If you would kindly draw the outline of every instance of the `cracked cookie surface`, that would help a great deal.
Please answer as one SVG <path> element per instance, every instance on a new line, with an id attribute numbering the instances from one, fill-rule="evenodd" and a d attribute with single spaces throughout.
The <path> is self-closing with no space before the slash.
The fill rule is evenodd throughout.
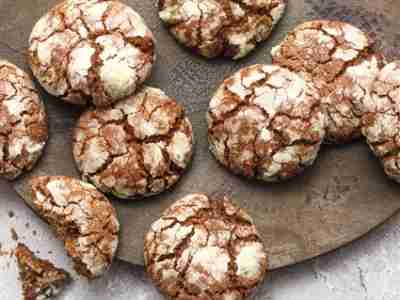
<path id="1" fill-rule="evenodd" d="M 349 142 L 360 137 L 361 133 L 361 119 L 364 108 L 364 103 L 368 97 L 373 82 L 378 74 L 383 58 L 374 52 L 373 47 L 374 43 L 368 36 L 359 29 L 347 23 L 336 21 L 317 20 L 304 23 L 291 32 L 282 43 L 272 50 L 273 62 L 305 76 L 310 76 L 321 94 L 321 98 L 327 117 L 327 142 L 344 143 Z"/>
<path id="2" fill-rule="evenodd" d="M 207 118 L 210 149 L 219 162 L 233 172 L 250 178 L 254 177 L 268 182 L 285 180 L 300 174 L 306 167 L 312 165 L 316 158 L 325 135 L 325 116 L 321 108 L 319 95 L 314 88 L 311 82 L 306 81 L 295 73 L 281 67 L 268 65 L 254 65 L 243 69 L 224 81 L 215 94 L 210 103 Z"/>
<path id="3" fill-rule="evenodd" d="M 275 26 L 281 18 L 285 10 L 286 4 L 286 0 L 208 0 L 159 0 L 159 13 L 160 17 L 169 28 L 170 31 L 179 42 L 192 49 L 197 53 L 205 57 L 210 58 L 222 55 L 236 59 L 244 57 L 255 48 L 257 44 L 267 39 Z"/>
<path id="4" fill-rule="evenodd" d="M 14 179 L 23 173 L 32 169 L 44 150 L 48 137 L 48 124 L 47 117 L 44 105 L 37 91 L 28 75 L 16 66 L 4 60 L 0 60 L 0 176 L 10 180 Z"/>
<path id="5" fill-rule="evenodd" d="M 32 202 L 32 208 L 55 230 L 56 236 L 64 241 L 64 245 L 68 254 L 73 260 L 76 271 L 80 274 L 88 278 L 94 278 L 103 275 L 109 268 L 114 258 L 118 245 L 119 222 L 114 208 L 106 197 L 102 194 L 92 185 L 70 177 L 56 176 L 34 177 L 30 183 Z"/>
<path id="6" fill-rule="evenodd" d="M 193 194 L 180 199 L 164 212 L 161 218 L 153 223 L 145 238 L 144 254 L 147 273 L 162 292 L 171 299 L 186 300 L 193 299 L 212 300 L 244 300 L 252 294 L 257 286 L 264 278 L 267 268 L 267 257 L 261 240 L 250 216 L 241 209 L 234 205 L 226 198 L 219 200 L 200 194 Z"/>
<path id="7" fill-rule="evenodd" d="M 126 99 L 107 109 L 90 110 L 83 114 L 78 121 L 74 134 L 73 145 L 73 152 L 75 160 L 84 180 L 91 182 L 101 191 L 112 194 L 118 198 L 127 199 L 139 198 L 158 194 L 173 186 L 181 177 L 191 161 L 193 149 L 193 135 L 191 123 L 185 115 L 184 108 L 159 89 L 144 86 L 137 94 Z"/>
<path id="8" fill-rule="evenodd" d="M 34 255 L 32 251 L 26 246 L 20 243 L 15 250 L 15 255 L 19 268 L 20 279 L 22 283 L 23 295 L 23 300 L 43 300 L 53 298 L 59 295 L 65 287 L 70 282 L 70 275 L 64 270 L 57 268 L 49 261 L 41 259 Z"/>
<path id="9" fill-rule="evenodd" d="M 133 93 L 136 89 L 150 74 L 155 58 L 154 46 L 155 44 L 153 36 L 141 17 L 130 7 L 118 1 L 94 0 L 66 0 L 57 5 L 38 21 L 34 27 L 30 37 L 29 60 L 33 73 L 46 90 L 51 94 L 71 103 L 84 105 L 92 103 L 96 106 L 107 106 Z"/>
<path id="10" fill-rule="evenodd" d="M 362 131 L 370 147 L 378 158 L 380 158 L 385 171 L 388 176 L 400 183 L 400 61 L 396 61 L 385 66 L 381 71 L 373 86 L 370 100 L 366 106 L 366 112 L 362 119 Z"/>

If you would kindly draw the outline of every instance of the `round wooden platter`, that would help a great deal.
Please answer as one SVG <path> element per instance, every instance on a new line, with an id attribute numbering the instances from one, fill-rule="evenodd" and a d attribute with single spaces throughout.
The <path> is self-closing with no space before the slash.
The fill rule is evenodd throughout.
<path id="1" fill-rule="evenodd" d="M 155 34 L 157 41 L 157 63 L 151 79 L 146 84 L 162 88 L 168 95 L 174 97 L 184 105 L 195 128 L 196 148 L 193 164 L 180 183 L 172 190 L 159 196 L 139 201 L 124 201 L 113 199 L 122 225 L 121 240 L 118 257 L 134 264 L 143 264 L 143 236 L 149 227 L 174 200 L 193 192 L 228 196 L 253 216 L 269 254 L 271 269 L 289 265 L 333 250 L 358 238 L 386 220 L 400 208 L 400 187 L 386 178 L 379 164 L 363 141 L 344 146 L 324 146 L 315 165 L 302 176 L 286 183 L 270 184 L 249 181 L 231 174 L 219 165 L 208 151 L 207 134 L 205 115 L 210 97 L 225 77 L 242 67 L 256 63 L 270 63 L 269 52 L 294 26 L 309 18 L 328 18 L 349 21 L 368 31 L 375 32 L 390 57 L 395 55 L 396 37 L 395 33 L 400 14 L 392 0 L 368 4 L 364 1 L 298 0 L 289 1 L 289 7 L 285 16 L 270 39 L 255 51 L 249 58 L 236 62 L 221 59 L 208 61 L 193 55 L 178 45 L 168 33 L 159 20 L 155 1 L 130 0 L 126 2 L 142 14 Z M 49 112 L 51 137 L 46 153 L 35 170 L 27 176 L 13 184 L 20 196 L 25 197 L 26 182 L 29 178 L 40 174 L 77 176 L 71 152 L 71 131 L 80 112 L 78 108 L 71 107 L 41 91 Z M 30 31 L 35 21 L 57 1 L 0 0 L 0 5 L 9 7 L 8 13 L 0 17 L 0 55 L 28 70 L 23 54 Z"/>

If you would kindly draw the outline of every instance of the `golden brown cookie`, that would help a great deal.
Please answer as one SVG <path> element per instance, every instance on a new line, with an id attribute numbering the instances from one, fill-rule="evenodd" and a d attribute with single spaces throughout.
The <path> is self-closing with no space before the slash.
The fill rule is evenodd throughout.
<path id="1" fill-rule="evenodd" d="M 368 98 L 371 87 L 379 71 L 383 59 L 373 51 L 374 42 L 367 34 L 350 24 L 337 21 L 316 20 L 303 23 L 290 32 L 284 41 L 272 50 L 273 62 L 312 79 L 321 96 L 321 100 L 327 115 L 327 142 L 342 143 L 353 141 L 361 136 L 361 119 L 364 108 L 364 101 Z"/>
<path id="2" fill-rule="evenodd" d="M 29 76 L 16 66 L 4 60 L 0 60 L 0 176 L 10 180 L 14 179 L 23 173 L 32 169 L 42 154 L 48 138 L 48 123 L 45 108 L 43 103 Z"/>
<path id="3" fill-rule="evenodd" d="M 400 182 L 400 94 L 400 60 L 387 65 L 383 68 L 373 86 L 370 100 L 366 106 L 366 112 L 363 117 L 362 122 L 362 131 L 370 147 L 381 161 L 385 171 L 388 176 L 396 181 Z"/>
<path id="4" fill-rule="evenodd" d="M 218 161 L 234 173 L 251 178 L 256 178 L 266 181 L 280 181 L 296 176 L 313 163 L 316 158 L 325 135 L 325 118 L 320 103 L 320 99 L 311 82 L 306 81 L 295 73 L 281 67 L 269 65 L 254 65 L 240 70 L 235 74 L 224 81 L 215 94 L 210 103 L 207 116 L 208 122 L 208 133 L 210 149 Z"/>
<path id="5" fill-rule="evenodd" d="M 147 87 L 143 87 L 137 94 L 126 99 L 107 109 L 90 110 L 84 113 L 78 121 L 74 134 L 73 145 L 73 152 L 75 160 L 84 180 L 91 182 L 102 191 L 123 199 L 141 198 L 157 194 L 170 188 L 179 180 L 190 163 L 193 151 L 193 135 L 191 123 L 186 116 L 182 106 L 159 89 Z"/>
<path id="6" fill-rule="evenodd" d="M 56 176 L 44 176 L 33 178 L 30 183 L 30 191 L 32 199 L 31 206 L 37 213 L 41 217 L 53 228 L 58 238 L 63 241 L 68 254 L 73 260 L 76 271 L 83 276 L 90 278 L 94 278 L 103 275 L 108 269 L 112 263 L 115 256 L 118 245 L 119 223 L 115 209 L 106 197 L 102 194 L 92 185 L 70 177 Z"/>
<path id="7" fill-rule="evenodd" d="M 160 17 L 169 28 L 171 32 L 180 43 L 190 48 L 199 54 L 205 57 L 210 58 L 222 55 L 236 59 L 242 58 L 252 51 L 259 43 L 267 39 L 275 26 L 281 18 L 286 8 L 286 0 L 269 0 L 263 1 L 251 0 L 159 0 L 159 13 Z"/>
<path id="8" fill-rule="evenodd" d="M 29 60 L 33 73 L 46 90 L 51 94 L 59 97 L 68 102 L 76 104 L 93 104 L 97 106 L 107 106 L 133 93 L 137 88 L 150 74 L 155 58 L 154 46 L 155 44 L 153 36 L 141 17 L 130 7 L 118 1 L 90 0 L 65 0 L 53 8 L 35 24 L 30 37 Z"/>
<path id="9" fill-rule="evenodd" d="M 147 273 L 163 294 L 170 299 L 185 300 L 243 300 L 252 295 L 256 287 L 264 278 L 267 268 L 267 256 L 260 238 L 251 217 L 241 209 L 231 203 L 227 198 L 218 199 L 199 194 L 193 194 L 180 199 L 164 212 L 160 219 L 153 223 L 145 238 L 144 253 Z"/>

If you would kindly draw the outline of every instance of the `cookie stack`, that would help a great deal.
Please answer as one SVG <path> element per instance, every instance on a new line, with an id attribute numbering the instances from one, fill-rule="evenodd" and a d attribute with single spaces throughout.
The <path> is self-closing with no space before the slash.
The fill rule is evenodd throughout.
<path id="1" fill-rule="evenodd" d="M 61 176 L 45 176 L 32 179 L 30 189 L 30 205 L 55 231 L 73 260 L 77 273 L 90 279 L 103 275 L 111 264 L 116 254 L 120 227 L 115 209 L 105 195 L 111 195 L 120 199 L 140 199 L 162 193 L 175 185 L 188 169 L 193 155 L 194 139 L 192 126 L 183 106 L 159 89 L 142 85 L 150 76 L 155 60 L 155 39 L 141 16 L 128 6 L 117 1 L 87 0 L 65 0 L 52 9 L 34 25 L 29 42 L 28 60 L 34 76 L 48 93 L 66 102 L 87 108 L 78 120 L 73 135 L 73 155 L 83 181 Z M 258 64 L 246 67 L 224 80 L 211 99 L 207 113 L 208 137 L 211 152 L 221 164 L 235 174 L 268 182 L 283 181 L 297 176 L 314 163 L 324 142 L 338 144 L 352 142 L 363 134 L 376 155 L 381 159 L 387 174 L 400 182 L 399 109 L 397 103 L 400 99 L 400 63 L 395 62 L 383 68 L 384 58 L 375 52 L 373 39 L 352 25 L 336 21 L 319 20 L 307 22 L 297 27 L 271 52 L 273 65 Z M 200 194 L 193 194 L 176 201 L 151 227 L 145 237 L 144 254 L 148 275 L 169 299 L 242 300 L 248 298 L 265 276 L 268 264 L 266 251 L 251 217 L 225 197 L 212 197 Z M 246 56 L 268 37 L 285 12 L 286 0 L 160 0 L 158 14 L 177 41 L 205 58 L 224 56 L 235 60 Z M 5 61 L 0 61 L 0 175 L 11 180 L 32 169 L 42 154 L 48 137 L 48 126 L 45 108 L 29 76 L 15 66 Z M 24 282 L 25 299 L 39 299 L 40 295 L 52 296 L 56 291 L 29 275 L 30 283 Z M 24 246 L 20 246 L 21 257 L 27 257 L 31 270 L 35 260 L 62 277 L 56 280 L 64 281 L 69 277 L 65 272 L 37 258 Z M 41 287 L 29 298 L 29 285 Z"/>

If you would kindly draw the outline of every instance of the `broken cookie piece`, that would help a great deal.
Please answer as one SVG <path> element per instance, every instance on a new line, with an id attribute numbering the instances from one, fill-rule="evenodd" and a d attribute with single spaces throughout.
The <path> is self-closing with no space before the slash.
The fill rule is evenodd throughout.
<path id="1" fill-rule="evenodd" d="M 260 238 L 251 217 L 241 209 L 231 203 L 227 198 L 217 199 L 200 194 L 193 194 L 180 199 L 164 212 L 160 219 L 153 223 L 145 238 L 144 251 L 146 270 L 150 277 L 164 295 L 170 299 L 243 300 L 252 295 L 257 285 L 264 279 L 267 269 L 267 256 Z"/>
<path id="2" fill-rule="evenodd" d="M 73 138 L 73 152 L 75 160 L 84 180 L 91 182 L 101 191 L 123 199 L 142 198 L 160 193 L 172 187 L 181 177 L 191 161 L 193 150 L 193 135 L 191 123 L 185 115 L 184 108 L 173 99 L 169 97 L 159 89 L 147 87 L 143 87 L 137 94 L 126 99 L 107 109 L 90 110 L 84 113 L 78 121 Z"/>
<path id="3" fill-rule="evenodd" d="M 20 243 L 15 250 L 15 254 L 19 268 L 23 291 L 23 300 L 42 300 L 54 298 L 61 293 L 70 280 L 70 275 L 64 270 L 57 268 L 47 260 L 43 260 L 35 256 L 25 245 Z"/>
<path id="4" fill-rule="evenodd" d="M 370 100 L 366 106 L 366 112 L 362 119 L 362 131 L 370 147 L 378 158 L 380 158 L 386 174 L 391 178 L 400 183 L 400 60 L 387 65 L 383 68 L 373 86 Z"/>
<path id="5" fill-rule="evenodd" d="M 57 5 L 38 21 L 34 27 L 30 37 L 29 60 L 33 73 L 46 90 L 51 94 L 59 97 L 68 102 L 76 104 L 93 104 L 97 106 L 107 106 L 133 93 L 136 89 L 150 74 L 155 58 L 155 42 L 152 34 L 141 17 L 130 7 L 118 1 L 88 0 L 66 0 Z"/>
<path id="6" fill-rule="evenodd" d="M 222 55 L 236 59 L 244 57 L 249 53 L 261 42 L 267 39 L 270 35 L 274 27 L 282 17 L 286 7 L 286 0 L 270 0 L 264 1 L 250 0 L 159 0 L 159 16 L 169 28 L 171 32 L 178 41 L 204 57 L 211 58 Z"/>
<path id="7" fill-rule="evenodd" d="M 95 187 L 89 184 L 70 177 L 54 176 L 34 177 L 30 183 L 31 203 L 29 203 L 34 210 L 55 230 L 57 237 L 63 240 L 67 253 L 73 259 L 76 271 L 80 274 L 91 279 L 103 275 L 110 266 L 114 258 L 118 244 L 119 222 L 114 208 L 106 197 L 97 191 Z"/>
<path id="8" fill-rule="evenodd" d="M 364 109 L 364 103 L 369 96 L 370 89 L 380 69 L 383 59 L 380 55 L 376 54 L 373 49 L 374 43 L 364 32 L 350 24 L 337 21 L 316 20 L 304 23 L 296 28 L 289 34 L 283 42 L 272 50 L 273 62 L 302 75 L 311 77 L 319 91 L 327 118 L 327 142 L 345 143 L 361 137 L 361 119 Z"/>
<path id="9" fill-rule="evenodd" d="M 207 118 L 210 149 L 219 162 L 234 173 L 247 177 L 260 179 L 268 182 L 286 180 L 299 174 L 307 167 L 314 163 L 325 135 L 325 116 L 322 110 L 319 96 L 311 82 L 306 81 L 295 73 L 278 66 L 264 65 L 254 65 L 243 69 L 225 80 L 215 94 L 210 103 Z"/>
<path id="10" fill-rule="evenodd" d="M 12 181 L 23 173 L 32 169 L 41 156 L 46 144 L 48 137 L 48 126 L 47 117 L 44 105 L 30 77 L 23 71 L 16 66 L 4 60 L 0 60 L 0 176 Z"/>

